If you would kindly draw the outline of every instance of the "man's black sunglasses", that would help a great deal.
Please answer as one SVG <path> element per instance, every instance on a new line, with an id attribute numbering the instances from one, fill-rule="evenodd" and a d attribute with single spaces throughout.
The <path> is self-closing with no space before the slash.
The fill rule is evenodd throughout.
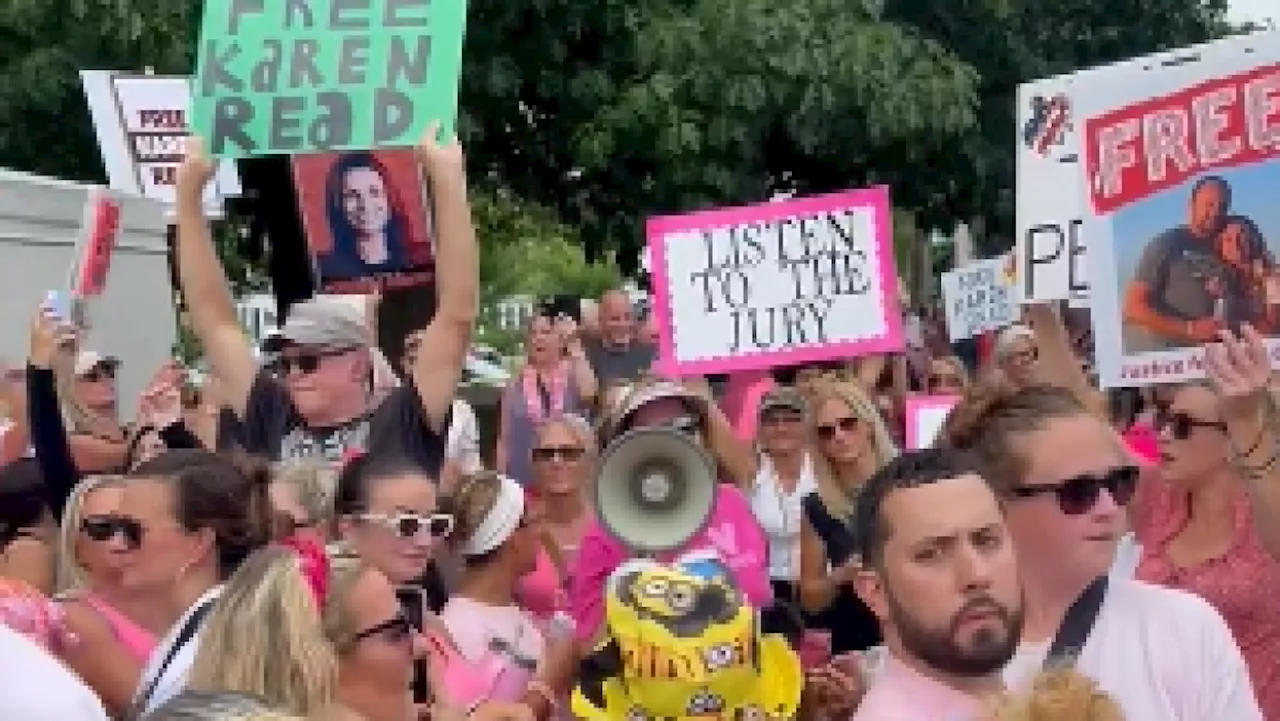
<path id="1" fill-rule="evenodd" d="M 1067 515 L 1081 515 L 1094 508 L 1101 496 L 1101 491 L 1105 488 L 1118 506 L 1125 506 L 1131 501 L 1135 493 L 1140 473 L 1139 467 L 1126 465 L 1114 468 L 1099 474 L 1083 474 L 1052 484 L 1015 487 L 1011 494 L 1020 498 L 1029 498 L 1041 495 L 1055 494 L 1060 510 Z"/>

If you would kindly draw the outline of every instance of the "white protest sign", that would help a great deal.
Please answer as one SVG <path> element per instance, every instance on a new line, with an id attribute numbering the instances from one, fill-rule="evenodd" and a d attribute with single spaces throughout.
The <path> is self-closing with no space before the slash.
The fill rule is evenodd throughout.
<path id="1" fill-rule="evenodd" d="M 108 71 L 81 71 L 81 77 L 112 190 L 139 195 L 158 200 L 171 208 L 175 200 L 176 171 L 183 157 L 183 142 L 188 133 L 187 116 L 190 103 L 190 78 L 180 76 L 131 75 Z M 241 189 L 234 161 L 224 161 L 219 164 L 214 179 L 205 190 L 204 202 L 206 213 L 221 217 L 223 199 L 240 195 Z"/>
<path id="2" fill-rule="evenodd" d="M 654 317 L 659 329 L 659 373 L 676 376 L 731 372 L 897 351 L 903 348 L 903 327 L 897 276 L 894 266 L 888 189 L 877 188 L 648 219 L 646 230 L 651 254 Z"/>
<path id="3" fill-rule="evenodd" d="M 954 342 L 999 329 L 1016 321 L 1021 314 L 1012 256 L 1004 256 L 973 262 L 962 268 L 944 273 L 941 280 L 949 337 Z"/>
<path id="4" fill-rule="evenodd" d="M 916 450 L 931 447 L 941 431 L 952 408 L 959 402 L 960 398 L 955 396 L 919 396 L 907 398 L 905 406 L 906 422 L 906 440 L 908 449 Z"/>
<path id="5" fill-rule="evenodd" d="M 1183 382 L 1204 376 L 1203 346 L 1248 323 L 1268 338 L 1273 366 L 1280 350 L 1280 260 L 1280 211 L 1275 190 L 1280 186 L 1280 31 L 1236 37 L 1141 58 L 1120 69 L 1102 68 L 1089 93 L 1080 94 L 1082 165 L 1078 181 L 1089 199 L 1082 229 L 1090 240 L 1091 313 L 1098 370 L 1103 387 Z"/>

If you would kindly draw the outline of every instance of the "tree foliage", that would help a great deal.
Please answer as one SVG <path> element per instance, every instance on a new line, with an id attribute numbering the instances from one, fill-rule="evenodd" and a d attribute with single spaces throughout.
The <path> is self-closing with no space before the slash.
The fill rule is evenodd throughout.
<path id="1" fill-rule="evenodd" d="M 564 249 L 580 246 L 588 258 L 634 271 L 644 215 L 766 199 L 778 192 L 808 193 L 874 183 L 890 184 L 895 203 L 920 229 L 951 229 L 959 219 L 986 230 L 987 250 L 1011 242 L 1016 85 L 1031 79 L 1217 37 L 1227 32 L 1224 0 L 892 0 L 879 9 L 851 0 L 471 0 L 461 91 L 461 131 L 482 197 L 476 200 L 491 287 L 549 284 L 517 272 L 528 248 L 548 246 L 550 257 L 565 259 Z M 104 177 L 77 72 L 80 68 L 190 72 L 201 5 L 163 0 L 8 0 L 0 5 L 0 165 L 66 178 L 101 181 Z M 607 274 L 598 265 L 569 265 L 539 276 L 591 286 Z"/>

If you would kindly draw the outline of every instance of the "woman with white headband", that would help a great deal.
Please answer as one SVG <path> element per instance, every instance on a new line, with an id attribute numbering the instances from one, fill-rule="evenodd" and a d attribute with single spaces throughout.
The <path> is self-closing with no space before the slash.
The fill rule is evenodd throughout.
<path id="1" fill-rule="evenodd" d="M 528 525 L 526 495 L 522 485 L 507 477 L 485 472 L 465 479 L 452 494 L 444 499 L 440 509 L 454 518 L 450 540 L 461 558 L 462 569 L 453 594 L 440 612 L 437 623 L 426 631 L 431 687 L 439 704 L 466 711 L 486 701 L 521 702 L 534 693 L 554 705 L 556 695 L 539 679 L 546 643 L 537 621 L 514 600 L 518 580 L 535 568 L 539 543 L 535 530 Z"/>

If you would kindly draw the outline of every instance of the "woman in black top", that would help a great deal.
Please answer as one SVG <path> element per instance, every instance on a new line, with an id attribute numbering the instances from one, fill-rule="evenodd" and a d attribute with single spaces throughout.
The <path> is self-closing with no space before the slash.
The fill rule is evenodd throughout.
<path id="1" fill-rule="evenodd" d="M 896 454 L 897 450 L 884 423 L 872 402 L 860 388 L 852 384 L 835 383 L 819 388 L 815 393 L 811 404 L 816 444 L 814 462 L 818 491 L 804 499 L 801 532 L 800 599 L 805 611 L 811 615 L 809 628 L 830 630 L 833 654 L 862 650 L 880 644 L 882 637 L 878 623 L 873 614 L 853 592 L 849 584 L 857 561 L 853 551 L 853 537 L 849 525 L 853 509 L 852 500 L 865 480 Z"/>

